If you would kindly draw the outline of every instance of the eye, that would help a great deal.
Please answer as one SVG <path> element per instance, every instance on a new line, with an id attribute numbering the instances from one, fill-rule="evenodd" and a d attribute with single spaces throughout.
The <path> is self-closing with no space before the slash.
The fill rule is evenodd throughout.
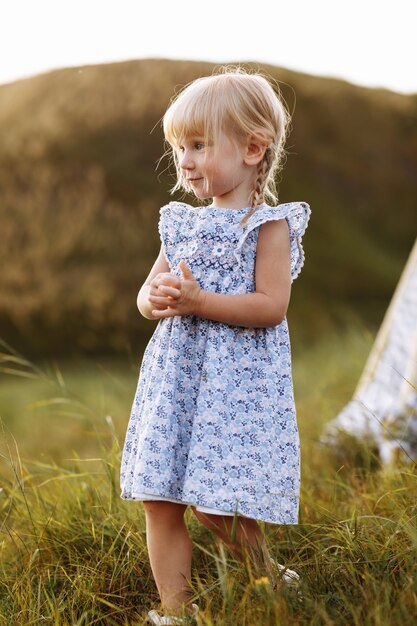
<path id="1" fill-rule="evenodd" d="M 196 149 L 199 150 L 204 148 L 204 143 L 202 142 L 197 142 L 195 145 Z"/>

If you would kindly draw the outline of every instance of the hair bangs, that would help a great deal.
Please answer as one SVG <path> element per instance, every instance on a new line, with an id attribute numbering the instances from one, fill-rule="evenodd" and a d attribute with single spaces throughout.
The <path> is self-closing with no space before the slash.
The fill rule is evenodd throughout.
<path id="1" fill-rule="evenodd" d="M 198 94 L 188 93 L 184 93 L 177 98 L 165 113 L 163 121 L 163 127 L 165 138 L 172 147 L 176 148 L 184 138 L 195 136 L 207 139 L 211 138 L 210 119 L 210 113 L 207 109 L 207 103 L 202 102 Z"/>

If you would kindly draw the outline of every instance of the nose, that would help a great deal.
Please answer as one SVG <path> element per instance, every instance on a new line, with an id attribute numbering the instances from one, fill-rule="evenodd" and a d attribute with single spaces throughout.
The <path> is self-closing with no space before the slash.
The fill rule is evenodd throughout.
<path id="1" fill-rule="evenodd" d="M 180 153 L 179 158 L 179 163 L 181 168 L 186 170 L 193 169 L 194 165 L 194 163 L 191 157 L 190 152 L 185 149 Z"/>

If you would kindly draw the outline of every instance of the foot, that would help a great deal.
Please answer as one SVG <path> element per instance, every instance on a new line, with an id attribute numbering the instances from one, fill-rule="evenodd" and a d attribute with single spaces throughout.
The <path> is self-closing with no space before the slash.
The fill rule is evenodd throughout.
<path id="1" fill-rule="evenodd" d="M 271 559 L 271 565 L 273 569 L 277 579 L 273 584 L 273 588 L 277 589 L 280 583 L 282 582 L 286 588 L 297 591 L 298 595 L 302 595 L 299 590 L 300 582 L 300 577 L 298 573 L 286 567 Z"/>
<path id="2" fill-rule="evenodd" d="M 168 615 L 160 616 L 156 610 L 152 610 L 148 612 L 148 621 L 155 626 L 171 626 L 184 625 L 192 623 L 192 617 L 198 613 L 199 609 L 198 605 L 194 603 L 191 605 L 192 609 L 188 617 L 183 617 L 172 615 Z"/>
<path id="3" fill-rule="evenodd" d="M 286 584 L 292 587 L 298 588 L 300 583 L 300 577 L 298 573 L 276 562 L 275 566 L 278 570 L 279 575 L 281 580 Z"/>

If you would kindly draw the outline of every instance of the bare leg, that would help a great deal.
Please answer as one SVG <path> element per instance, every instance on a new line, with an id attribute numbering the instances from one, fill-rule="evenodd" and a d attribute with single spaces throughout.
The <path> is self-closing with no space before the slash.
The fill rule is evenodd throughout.
<path id="1" fill-rule="evenodd" d="M 244 561 L 245 553 L 247 553 L 256 574 L 265 574 L 274 580 L 274 573 L 271 564 L 271 559 L 264 535 L 256 520 L 239 516 L 236 531 L 235 540 L 233 541 L 232 531 L 233 517 L 208 514 L 197 511 L 195 507 L 191 507 L 194 513 L 201 523 L 218 536 L 225 544 L 228 549 L 240 560 Z"/>
<path id="2" fill-rule="evenodd" d="M 190 601 L 192 593 L 190 585 L 191 577 L 192 545 L 184 519 L 184 515 L 187 505 L 183 505 L 164 501 L 143 501 L 146 517 L 146 524 L 147 544 L 151 566 L 160 597 L 163 610 L 173 614 L 181 614 L 185 605 Z"/>

